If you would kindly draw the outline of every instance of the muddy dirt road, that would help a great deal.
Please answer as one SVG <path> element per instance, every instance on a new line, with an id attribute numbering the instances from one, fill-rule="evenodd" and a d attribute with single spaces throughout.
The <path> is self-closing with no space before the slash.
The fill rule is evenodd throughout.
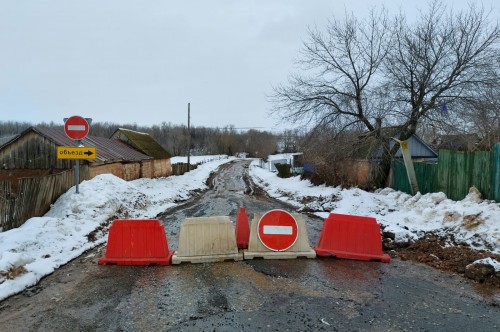
<path id="1" fill-rule="evenodd" d="M 389 264 L 330 259 L 260 260 L 168 266 L 130 267 L 97 265 L 97 260 L 104 254 L 104 246 L 90 251 L 61 268 L 27 291 L 0 302 L 0 331 L 258 331 L 348 331 L 355 330 L 378 331 L 401 331 L 418 330 L 441 331 L 457 330 L 498 331 L 500 327 L 500 306 L 476 293 L 472 283 L 456 275 L 440 272 L 426 266 L 396 259 Z M 176 248 L 180 224 L 187 217 L 227 215 L 233 220 L 239 207 L 244 206 L 250 216 L 277 208 L 292 211 L 290 207 L 266 197 L 253 188 L 247 177 L 248 162 L 235 162 L 223 166 L 218 174 L 211 179 L 213 188 L 183 206 L 167 212 L 160 216 L 166 230 L 170 248 Z M 304 215 L 308 229 L 310 244 L 317 243 L 322 226 L 322 220 Z"/>

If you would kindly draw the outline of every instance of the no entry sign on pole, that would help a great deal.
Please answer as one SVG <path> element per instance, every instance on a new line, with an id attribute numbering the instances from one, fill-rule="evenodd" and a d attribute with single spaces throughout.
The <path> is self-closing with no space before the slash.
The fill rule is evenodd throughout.
<path id="1" fill-rule="evenodd" d="M 66 135 L 70 138 L 74 140 L 80 140 L 86 137 L 89 131 L 89 124 L 86 119 L 80 116 L 72 116 L 66 120 L 64 127 Z"/>
<path id="2" fill-rule="evenodd" d="M 298 228 L 297 223 L 291 214 L 283 210 L 271 210 L 262 216 L 258 223 L 258 237 L 262 244 L 267 248 L 273 251 L 285 251 L 295 244 L 298 237 Z"/>
<path id="3" fill-rule="evenodd" d="M 80 116 L 72 116 L 64 120 L 65 124 L 64 125 L 64 129 L 67 136 L 71 139 L 75 140 L 76 145 L 80 145 L 80 140 L 84 139 L 88 135 L 89 129 L 89 122 L 84 118 Z M 76 159 L 75 164 L 75 173 L 76 193 L 79 194 L 79 171 L 80 167 L 79 163 L 79 159 Z M 93 119 L 89 119 L 90 122 Z M 95 152 L 92 153 L 95 154 Z"/>

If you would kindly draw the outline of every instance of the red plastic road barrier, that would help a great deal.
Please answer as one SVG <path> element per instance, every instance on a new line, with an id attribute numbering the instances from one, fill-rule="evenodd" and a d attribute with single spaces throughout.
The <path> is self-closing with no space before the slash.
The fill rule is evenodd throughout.
<path id="1" fill-rule="evenodd" d="M 249 224 L 248 217 L 246 213 L 246 209 L 244 207 L 240 207 L 238 212 L 236 220 L 236 225 L 235 230 L 237 246 L 238 249 L 248 249 L 250 234 L 250 229 Z"/>
<path id="2" fill-rule="evenodd" d="M 318 246 L 313 248 L 316 252 L 317 256 L 334 256 L 341 258 L 360 260 L 379 260 L 386 263 L 390 263 L 390 256 L 382 252 L 382 241 L 380 233 L 380 227 L 377 223 L 375 218 L 361 216 L 337 214 L 331 213 L 325 221 L 320 237 Z"/>
<path id="3" fill-rule="evenodd" d="M 115 220 L 111 226 L 109 231 L 107 248 L 105 256 L 98 260 L 98 264 L 137 265 L 148 265 L 153 264 L 166 265 L 170 265 L 172 256 L 175 251 L 169 251 L 168 245 L 163 225 L 156 219 L 150 220 Z"/>

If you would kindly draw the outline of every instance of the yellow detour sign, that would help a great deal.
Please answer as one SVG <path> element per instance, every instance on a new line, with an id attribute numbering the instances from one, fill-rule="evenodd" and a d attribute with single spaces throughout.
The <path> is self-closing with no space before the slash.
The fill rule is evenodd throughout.
<path id="1" fill-rule="evenodd" d="M 94 147 L 68 147 L 60 146 L 58 147 L 57 148 L 57 158 L 60 159 L 95 159 L 96 157 L 96 148 Z"/>

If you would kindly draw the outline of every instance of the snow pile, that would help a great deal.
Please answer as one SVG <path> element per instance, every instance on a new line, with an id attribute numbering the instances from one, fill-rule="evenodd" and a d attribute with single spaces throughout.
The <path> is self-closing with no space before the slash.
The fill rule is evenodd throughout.
<path id="1" fill-rule="evenodd" d="M 470 265 L 475 264 L 487 264 L 493 266 L 496 272 L 500 272 L 500 262 L 488 257 L 488 258 L 481 259 L 474 262 Z M 469 264 L 467 267 L 470 266 Z"/>

